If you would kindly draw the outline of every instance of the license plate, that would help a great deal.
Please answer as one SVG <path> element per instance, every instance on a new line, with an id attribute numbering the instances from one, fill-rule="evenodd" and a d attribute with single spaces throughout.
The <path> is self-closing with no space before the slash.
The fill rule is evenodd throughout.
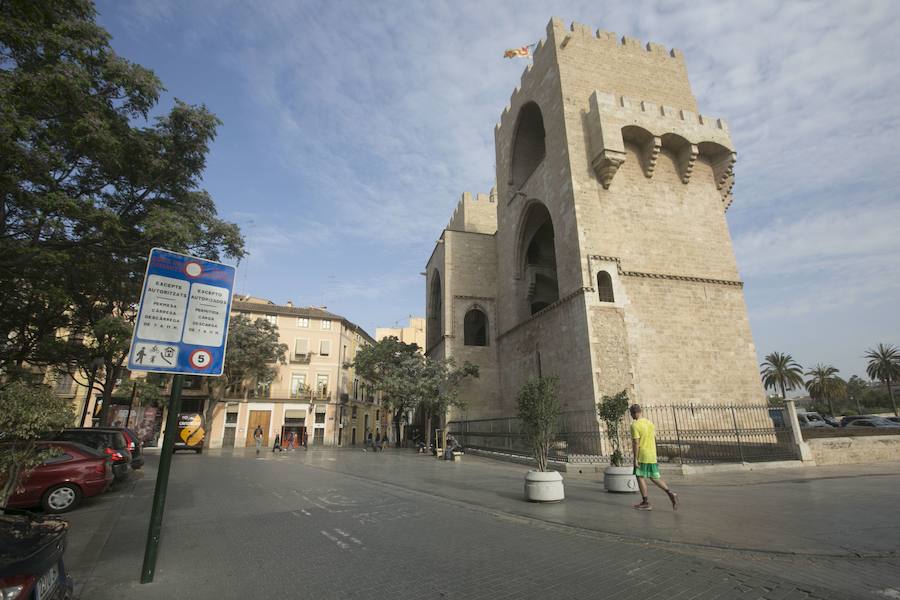
<path id="1" fill-rule="evenodd" d="M 48 600 L 57 587 L 59 576 L 58 565 L 54 565 L 39 578 L 36 587 L 36 600 Z"/>

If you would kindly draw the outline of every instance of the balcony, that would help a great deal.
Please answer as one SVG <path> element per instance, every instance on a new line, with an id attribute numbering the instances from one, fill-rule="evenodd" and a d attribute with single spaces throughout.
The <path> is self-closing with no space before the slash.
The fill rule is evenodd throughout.
<path id="1" fill-rule="evenodd" d="M 308 353 L 304 354 L 293 354 L 288 361 L 292 364 L 310 364 L 311 360 L 312 353 Z"/>

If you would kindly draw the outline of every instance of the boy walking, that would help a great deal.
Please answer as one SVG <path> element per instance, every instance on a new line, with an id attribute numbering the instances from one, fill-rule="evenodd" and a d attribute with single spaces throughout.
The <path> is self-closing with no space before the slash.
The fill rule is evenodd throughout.
<path id="1" fill-rule="evenodd" d="M 652 507 L 648 499 L 647 479 L 666 492 L 671 502 L 673 510 L 678 510 L 678 495 L 670 489 L 660 476 L 657 459 L 655 436 L 655 427 L 652 422 L 642 416 L 642 411 L 640 405 L 634 404 L 629 409 L 633 420 L 631 428 L 634 474 L 636 476 L 642 497 L 642 502 L 634 505 L 635 509 L 651 511 Z"/>

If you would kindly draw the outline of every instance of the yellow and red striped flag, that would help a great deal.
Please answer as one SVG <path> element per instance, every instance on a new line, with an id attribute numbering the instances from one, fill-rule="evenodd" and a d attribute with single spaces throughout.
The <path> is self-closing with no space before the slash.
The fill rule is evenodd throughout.
<path id="1" fill-rule="evenodd" d="M 530 44 L 517 48 L 507 49 L 504 53 L 504 58 L 509 58 L 524 57 L 528 58 L 531 57 L 531 50 L 536 44 Z"/>

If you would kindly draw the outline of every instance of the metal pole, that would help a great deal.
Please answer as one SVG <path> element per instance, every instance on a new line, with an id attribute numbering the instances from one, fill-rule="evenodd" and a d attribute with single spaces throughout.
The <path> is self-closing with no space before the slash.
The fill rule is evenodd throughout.
<path id="1" fill-rule="evenodd" d="M 179 374 L 174 376 L 168 406 L 168 412 L 164 437 L 157 476 L 150 520 L 140 580 L 142 584 L 153 582 L 166 498 L 168 481 L 171 462 L 174 451 L 174 445 L 178 427 L 178 415 L 180 411 L 182 390 L 184 375 Z"/>
<path id="2" fill-rule="evenodd" d="M 91 373 L 88 377 L 87 391 L 84 395 L 84 406 L 81 407 L 81 422 L 80 426 L 84 428 L 84 423 L 87 418 L 88 406 L 91 402 L 91 394 L 94 390 L 94 382 L 97 378 L 97 370 L 101 367 L 95 364 L 91 369 Z"/>
<path id="3" fill-rule="evenodd" d="M 676 408 L 673 404 L 672 408 L 674 423 L 676 432 L 676 436 L 679 452 L 679 456 L 681 464 L 684 464 L 683 450 L 680 435 L 680 431 L 678 425 Z"/>
<path id="4" fill-rule="evenodd" d="M 736 420 L 735 407 L 732 405 L 731 409 L 733 420 L 735 433 L 737 441 L 739 451 L 739 455 L 742 463 L 745 462 L 743 453 L 742 448 L 740 436 Z"/>

